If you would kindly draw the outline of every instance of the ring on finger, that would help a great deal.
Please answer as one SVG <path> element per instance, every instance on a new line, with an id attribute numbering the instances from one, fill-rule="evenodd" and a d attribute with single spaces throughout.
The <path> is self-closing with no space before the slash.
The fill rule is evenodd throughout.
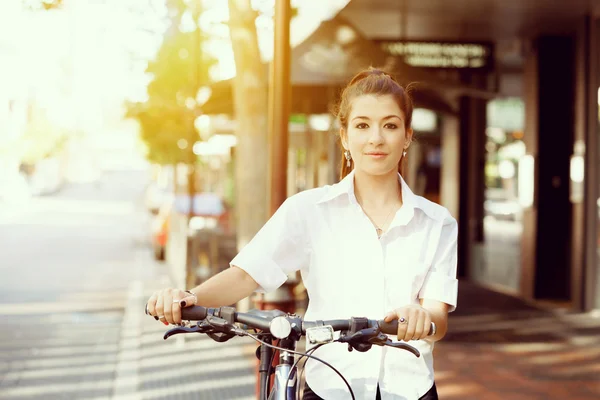
<path id="1" fill-rule="evenodd" d="M 165 319 L 164 315 L 159 315 L 158 318 L 161 319 Z"/>
<path id="2" fill-rule="evenodd" d="M 409 321 L 403 317 L 402 316 L 399 320 L 400 323 L 403 324 L 407 323 Z"/>
<path id="3" fill-rule="evenodd" d="M 173 299 L 173 304 L 177 304 L 181 301 L 180 300 Z"/>

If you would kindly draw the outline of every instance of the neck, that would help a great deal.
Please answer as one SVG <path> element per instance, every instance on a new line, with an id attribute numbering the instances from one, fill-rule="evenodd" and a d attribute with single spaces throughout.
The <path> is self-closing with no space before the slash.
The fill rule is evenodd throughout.
<path id="1" fill-rule="evenodd" d="M 354 189 L 355 195 L 363 207 L 372 208 L 376 208 L 387 207 L 394 203 L 402 204 L 401 193 L 401 186 L 398 177 L 397 172 L 393 171 L 387 174 L 375 176 L 356 171 L 354 177 Z"/>

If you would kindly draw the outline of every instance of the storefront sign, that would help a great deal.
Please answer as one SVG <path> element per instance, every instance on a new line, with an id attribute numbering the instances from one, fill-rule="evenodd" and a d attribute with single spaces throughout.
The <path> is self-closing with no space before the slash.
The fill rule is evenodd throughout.
<path id="1" fill-rule="evenodd" d="M 492 43 L 484 42 L 458 42 L 436 41 L 414 41 L 392 40 L 375 40 L 387 54 L 402 58 L 405 63 L 414 67 L 444 69 L 458 69 L 491 70 L 493 67 L 493 55 L 494 49 Z"/>

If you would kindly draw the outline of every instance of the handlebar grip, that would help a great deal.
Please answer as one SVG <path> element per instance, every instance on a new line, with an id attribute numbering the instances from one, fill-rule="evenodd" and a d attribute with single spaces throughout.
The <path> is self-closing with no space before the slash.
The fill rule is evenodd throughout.
<path id="1" fill-rule="evenodd" d="M 387 322 L 383 321 L 379 321 L 379 327 L 382 333 L 393 335 L 397 334 L 398 330 L 398 319 Z"/>
<path id="2" fill-rule="evenodd" d="M 396 335 L 398 331 L 398 321 L 397 319 L 390 322 L 386 322 L 382 320 L 378 322 L 381 332 L 386 333 L 384 334 Z M 432 322 L 430 326 L 430 329 L 428 333 L 428 337 L 432 335 L 434 331 L 434 323 Z"/>
<path id="3" fill-rule="evenodd" d="M 182 316 L 182 320 L 195 320 L 193 321 L 203 320 L 207 317 L 208 313 L 208 309 L 204 307 L 200 306 L 193 306 L 191 307 L 186 307 L 181 309 Z"/>

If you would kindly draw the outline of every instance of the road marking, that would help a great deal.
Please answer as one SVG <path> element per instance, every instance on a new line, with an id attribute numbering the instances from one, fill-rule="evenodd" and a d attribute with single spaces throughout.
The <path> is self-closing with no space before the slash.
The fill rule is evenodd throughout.
<path id="1" fill-rule="evenodd" d="M 143 284 L 139 279 L 131 283 L 129 287 L 127 301 L 121 331 L 120 349 L 117 360 L 116 373 L 113 390 L 113 399 L 117 400 L 137 400 L 142 398 L 138 390 L 139 383 L 140 345 L 140 341 L 142 329 L 142 316 L 144 315 L 138 306 L 143 302 Z"/>
<path id="2" fill-rule="evenodd" d="M 6 303 L 0 304 L 0 315 L 6 316 L 23 315 L 34 315 L 54 313 L 87 312 L 97 312 L 121 309 L 123 308 L 123 303 L 122 299 L 113 299 L 112 301 L 92 302 L 85 303 L 63 302 L 39 302 L 17 303 Z"/>

